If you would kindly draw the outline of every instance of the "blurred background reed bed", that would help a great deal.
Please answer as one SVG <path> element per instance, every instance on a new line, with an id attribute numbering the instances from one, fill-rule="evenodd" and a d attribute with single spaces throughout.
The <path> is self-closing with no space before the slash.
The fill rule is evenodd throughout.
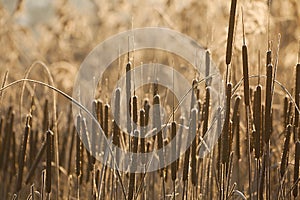
<path id="1" fill-rule="evenodd" d="M 223 1 L 219 0 L 201 1 L 158 0 L 144 1 L 131 0 L 93 1 L 58 0 L 37 2 L 28 0 L 8 1 L 2 0 L 0 7 L 0 78 L 1 84 L 0 101 L 0 196 L 4 199 L 187 199 L 299 199 L 299 170 L 300 148 L 299 135 L 300 71 L 299 50 L 300 20 L 300 4 L 297 0 L 277 1 L 242 0 Z M 226 93 L 226 112 L 222 129 L 217 129 L 221 134 L 217 143 L 210 153 L 204 157 L 200 157 L 197 152 L 201 145 L 201 141 L 210 126 L 212 117 L 209 81 L 200 82 L 194 72 L 188 71 L 188 67 L 182 67 L 183 59 L 175 60 L 178 71 L 188 76 L 193 86 L 191 90 L 195 98 L 190 99 L 190 116 L 182 116 L 178 113 L 174 114 L 174 108 L 179 102 L 169 90 L 155 84 L 148 85 L 137 91 L 131 98 L 130 111 L 132 120 L 141 126 L 151 124 L 151 128 L 161 129 L 160 120 L 149 120 L 160 118 L 160 109 L 151 108 L 155 105 L 163 105 L 172 116 L 168 128 L 160 130 L 155 137 L 145 138 L 130 137 L 117 126 L 120 110 L 120 93 L 118 89 L 111 91 L 110 85 L 122 74 L 136 66 L 136 62 L 144 62 L 133 57 L 144 57 L 139 52 L 122 55 L 119 61 L 115 61 L 111 70 L 105 73 L 107 82 L 103 88 L 96 87 L 95 99 L 91 103 L 94 115 L 103 129 L 106 136 L 112 139 L 113 144 L 132 152 L 150 152 L 166 145 L 178 134 L 195 132 L 196 136 L 191 145 L 175 162 L 155 172 L 133 173 L 137 166 L 131 162 L 131 173 L 126 173 L 106 167 L 92 156 L 79 139 L 93 133 L 88 133 L 85 116 L 79 115 L 73 121 L 71 101 L 41 83 L 49 84 L 71 96 L 77 71 L 82 61 L 95 46 L 108 37 L 123 31 L 145 26 L 156 26 L 167 27 L 183 33 L 193 38 L 206 49 L 206 56 L 211 57 L 223 74 L 224 86 Z M 10 86 L 10 84 L 23 78 L 33 79 L 41 82 L 19 82 Z M 94 152 L 103 144 L 92 140 L 90 144 Z M 133 124 L 132 129 L 135 134 L 141 134 L 150 130 L 142 129 L 138 130 Z M 116 96 L 114 105 L 109 105 L 111 92 Z M 176 141 L 173 150 L 180 147 L 180 141 Z M 78 135 L 74 123 L 77 125 Z"/>

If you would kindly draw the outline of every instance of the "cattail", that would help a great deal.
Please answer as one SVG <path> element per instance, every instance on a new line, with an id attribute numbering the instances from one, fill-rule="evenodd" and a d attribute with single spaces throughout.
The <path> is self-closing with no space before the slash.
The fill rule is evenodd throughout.
<path id="1" fill-rule="evenodd" d="M 210 98 L 210 89 L 208 86 L 206 89 L 206 95 L 204 109 L 204 119 L 202 133 L 202 137 L 204 137 L 208 129 L 209 112 Z"/>
<path id="2" fill-rule="evenodd" d="M 148 101 L 149 100 L 145 100 L 144 104 L 145 116 L 145 126 L 148 126 L 149 122 L 149 117 L 150 105 Z"/>
<path id="3" fill-rule="evenodd" d="M 98 122 L 99 122 L 101 127 L 103 128 L 103 105 L 102 101 L 98 100 L 97 103 L 97 116 Z"/>
<path id="4" fill-rule="evenodd" d="M 145 111 L 146 110 L 142 109 L 140 111 L 140 151 L 143 155 L 145 152 L 145 134 L 144 136 L 145 132 Z M 144 155 L 142 158 L 142 163 L 145 164 L 145 160 L 146 162 Z"/>
<path id="5" fill-rule="evenodd" d="M 237 0 L 232 0 L 231 3 L 230 16 L 229 20 L 229 24 L 227 40 L 226 58 L 226 65 L 229 65 L 231 63 L 232 51 L 233 38 L 234 32 L 235 20 L 236 8 Z"/>
<path id="6" fill-rule="evenodd" d="M 156 128 L 157 138 L 158 138 L 157 140 L 158 144 L 157 142 L 158 149 L 162 149 L 163 145 L 163 140 L 161 126 L 161 121 L 160 104 L 160 97 L 159 95 L 155 95 L 154 97 L 153 104 L 156 106 L 153 108 L 154 126 L 155 130 Z M 159 156 L 160 164 L 160 168 L 162 168 L 164 164 L 163 157 L 163 156 L 161 153 Z M 162 152 L 161 150 L 160 152 Z"/>
<path id="7" fill-rule="evenodd" d="M 178 133 L 179 135 L 178 139 L 180 140 L 176 141 L 177 145 L 176 157 L 178 158 L 176 162 L 177 162 L 176 169 L 176 171 L 178 171 L 180 159 L 180 155 L 182 142 L 183 132 L 184 126 L 184 122 L 185 118 L 181 116 L 180 119 L 179 124 L 179 128 Z"/>
<path id="8" fill-rule="evenodd" d="M 19 192 L 21 188 L 22 182 L 23 173 L 24 167 L 24 163 L 26 151 L 28 136 L 30 132 L 30 127 L 29 122 L 30 124 L 31 116 L 29 115 L 27 115 L 26 119 L 26 123 L 25 130 L 23 135 L 23 139 L 21 144 L 19 156 L 19 166 L 17 179 L 16 192 Z"/>
<path id="9" fill-rule="evenodd" d="M 110 108 L 109 104 L 105 104 L 104 111 L 104 132 L 106 137 L 108 137 L 109 129 L 109 115 L 108 111 L 109 113 L 109 108 Z"/>
<path id="10" fill-rule="evenodd" d="M 33 176 L 38 164 L 40 161 L 42 157 L 47 146 L 47 145 L 46 141 L 44 141 L 40 149 L 37 154 L 37 155 L 32 164 L 30 168 L 28 173 L 27 174 L 25 181 L 26 184 L 28 184 L 32 176 Z"/>
<path id="11" fill-rule="evenodd" d="M 237 114 L 237 118 L 236 133 L 236 146 L 235 144 L 236 148 L 236 152 L 237 158 L 239 160 L 241 159 L 240 146 L 240 116 L 241 115 Z"/>
<path id="12" fill-rule="evenodd" d="M 31 128 L 29 139 L 30 146 L 29 151 L 29 165 L 30 167 L 32 162 L 33 163 L 34 158 L 37 148 L 36 146 L 37 142 L 37 136 L 38 132 L 36 131 L 35 133 L 32 129 L 32 126 L 30 126 Z"/>
<path id="13" fill-rule="evenodd" d="M 128 59 L 128 62 L 126 66 L 126 98 L 127 116 L 127 133 L 131 133 L 132 129 L 131 122 L 131 70 L 131 63 Z M 129 138 L 129 152 L 131 149 L 131 142 Z"/>
<path id="14" fill-rule="evenodd" d="M 266 137 L 264 133 L 265 127 L 265 107 L 263 104 L 261 107 L 261 134 L 260 139 L 261 137 L 260 148 L 260 156 L 264 155 L 263 154 L 265 141 L 265 137 Z"/>
<path id="15" fill-rule="evenodd" d="M 94 165 L 96 160 L 95 158 L 96 154 L 96 141 L 97 135 L 96 137 L 97 133 L 96 130 L 97 124 L 95 120 L 93 118 L 92 122 L 91 139 L 91 159 L 92 165 Z M 92 103 L 92 109 L 94 118 L 97 119 L 97 102 L 95 99 Z M 93 169 L 93 166 L 92 167 Z"/>
<path id="16" fill-rule="evenodd" d="M 280 172 L 281 178 L 284 176 L 286 169 L 288 165 L 288 159 L 289 147 L 290 139 L 291 129 L 291 125 L 289 124 L 286 129 L 286 133 L 285 140 L 284 144 L 282 157 L 281 159 Z"/>
<path id="17" fill-rule="evenodd" d="M 104 122 L 103 109 L 103 105 L 102 101 L 98 100 L 97 103 L 97 118 L 102 130 L 104 131 Z M 96 151 L 100 152 L 102 151 L 103 145 L 103 140 L 100 139 L 103 137 L 99 137 L 99 140 L 97 141 L 98 145 L 98 150 Z"/>
<path id="18" fill-rule="evenodd" d="M 288 108 L 289 102 L 288 96 L 285 96 L 284 100 L 283 115 L 283 125 L 285 128 L 288 124 L 287 120 L 288 118 L 288 114 L 287 116 L 288 112 Z"/>
<path id="19" fill-rule="evenodd" d="M 295 146 L 295 155 L 294 172 L 294 183 L 295 185 L 293 191 L 293 196 L 296 198 L 298 195 L 298 186 L 299 172 L 299 168 L 300 152 L 300 142 L 298 141 L 296 141 Z"/>
<path id="20" fill-rule="evenodd" d="M 249 82 L 248 67 L 248 57 L 247 48 L 246 44 L 243 44 L 242 49 L 243 71 L 244 87 L 244 102 L 246 106 L 249 106 L 250 104 L 249 86 Z"/>
<path id="21" fill-rule="evenodd" d="M 137 102 L 137 100 L 138 100 L 136 95 L 134 95 L 132 99 L 132 103 L 133 109 L 132 113 L 133 115 L 133 128 L 135 131 L 137 127 L 138 117 Z"/>
<path id="22" fill-rule="evenodd" d="M 271 115 L 271 111 L 272 95 L 272 91 L 271 93 L 272 87 L 272 74 L 273 68 L 271 64 L 267 66 L 267 74 L 266 87 L 266 91 L 265 108 L 265 143 L 269 143 L 268 142 L 270 138 L 271 132 L 271 119 L 272 121 Z"/>
<path id="23" fill-rule="evenodd" d="M 193 186 L 197 186 L 197 168 L 196 151 L 197 145 L 196 141 L 197 141 L 195 136 L 192 143 L 191 152 L 191 178 Z M 196 123 L 197 123 L 196 118 L 196 114 L 193 113 L 191 123 L 195 123 L 195 124 L 192 124 L 192 133 L 190 134 L 197 134 L 196 131 Z"/>
<path id="24" fill-rule="evenodd" d="M 177 151 L 180 151 L 180 149 L 178 149 L 176 150 L 177 141 L 176 140 L 176 123 L 174 120 L 171 125 L 171 134 L 172 148 L 171 146 L 172 150 L 172 161 L 173 161 L 171 165 L 171 175 L 172 181 L 176 181 L 177 164 L 176 155 L 177 157 Z"/>
<path id="25" fill-rule="evenodd" d="M 260 156 L 260 147 L 261 129 L 261 90 L 262 88 L 259 84 L 256 88 L 256 96 L 254 104 L 255 106 L 255 112 L 254 123 L 256 132 L 255 137 L 255 158 L 257 158 L 257 160 Z"/>
<path id="26" fill-rule="evenodd" d="M 230 155 L 229 148 L 229 135 L 230 113 L 230 104 L 231 96 L 232 84 L 230 83 L 227 84 L 226 97 L 226 114 L 223 128 L 222 137 L 222 163 L 224 164 L 229 162 L 229 153 Z"/>
<path id="27" fill-rule="evenodd" d="M 120 121 L 120 91 L 121 93 L 120 88 L 117 88 L 115 92 L 115 100 L 114 104 L 115 108 L 114 112 L 113 129 L 113 144 L 117 146 L 120 146 L 120 130 L 118 126 L 118 124 Z M 119 155 L 116 155 L 116 159 L 119 160 Z M 118 152 L 117 150 L 116 152 Z"/>
<path id="28" fill-rule="evenodd" d="M 288 110 L 287 115 L 287 119 L 286 124 L 292 124 L 291 118 L 292 118 L 293 103 L 292 101 L 289 101 Z"/>
<path id="29" fill-rule="evenodd" d="M 137 164 L 135 159 L 136 159 L 134 155 L 133 155 L 131 163 L 130 174 L 129 181 L 128 200 L 132 200 L 134 195 L 135 183 L 135 172 L 137 168 Z M 139 131 L 135 130 L 134 135 L 134 137 L 132 147 L 133 153 L 137 154 L 138 144 L 138 139 Z"/>
<path id="30" fill-rule="evenodd" d="M 271 63 L 272 61 L 272 51 L 270 49 L 267 51 L 266 58 L 266 66 L 271 65 L 269 64 L 273 64 Z"/>
<path id="31" fill-rule="evenodd" d="M 233 135 L 235 135 L 237 127 L 237 117 L 239 110 L 239 106 L 241 98 L 240 96 L 237 96 L 235 99 L 234 107 L 232 117 L 233 126 L 232 124 Z"/>
<path id="32" fill-rule="evenodd" d="M 49 116 L 48 103 L 48 99 L 46 99 L 44 104 L 44 108 L 43 113 L 44 111 L 43 116 L 43 132 L 46 132 L 49 127 Z"/>
<path id="33" fill-rule="evenodd" d="M 210 86 L 211 84 L 211 78 L 207 78 L 208 77 L 210 76 L 210 64 L 211 66 L 210 59 L 210 54 L 209 50 L 206 50 L 205 53 L 206 53 L 205 56 L 206 54 L 205 59 L 205 67 L 206 65 L 205 72 L 205 76 L 207 79 L 206 78 L 205 84 L 206 82 L 206 87 Z M 197 94 L 197 99 L 199 99 L 199 90 L 196 91 L 198 91 Z"/>
<path id="34" fill-rule="evenodd" d="M 46 186 L 45 189 L 48 194 L 51 192 L 51 169 L 52 153 L 53 151 L 52 138 L 54 134 L 53 133 L 51 130 L 48 130 L 46 133 L 46 140 L 47 148 L 46 146 L 47 151 L 46 163 L 46 178 L 45 182 Z"/>

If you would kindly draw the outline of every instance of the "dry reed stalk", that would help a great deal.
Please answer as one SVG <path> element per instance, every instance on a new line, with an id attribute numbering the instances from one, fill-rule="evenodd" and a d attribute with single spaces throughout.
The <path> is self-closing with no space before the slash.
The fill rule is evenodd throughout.
<path id="1" fill-rule="evenodd" d="M 295 186 L 292 192 L 294 197 L 296 198 L 298 195 L 298 185 L 299 173 L 299 169 L 300 153 L 300 142 L 298 141 L 296 141 L 295 146 L 295 154 L 294 171 L 294 179 L 293 179 Z"/>
<path id="2" fill-rule="evenodd" d="M 19 158 L 18 163 L 18 173 L 16 185 L 16 193 L 18 193 L 22 187 L 22 182 L 23 174 L 25 159 L 26 150 L 28 138 L 30 131 L 30 125 L 31 116 L 29 115 L 27 115 L 26 119 L 26 123 L 24 132 L 22 142 L 20 148 Z"/>
<path id="3" fill-rule="evenodd" d="M 47 146 L 46 149 L 47 151 L 46 156 L 46 172 L 45 183 L 45 187 L 46 193 L 50 194 L 51 192 L 51 165 L 53 153 L 53 142 L 52 138 L 54 135 L 52 131 L 50 130 L 49 129 L 46 133 L 46 142 Z"/>

